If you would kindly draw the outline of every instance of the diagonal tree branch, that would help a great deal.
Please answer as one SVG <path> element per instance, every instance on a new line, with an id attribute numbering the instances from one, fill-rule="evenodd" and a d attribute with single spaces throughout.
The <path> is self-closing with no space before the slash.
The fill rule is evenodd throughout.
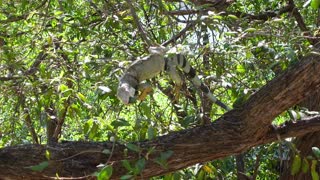
<path id="1" fill-rule="evenodd" d="M 170 45 L 169 44 L 174 42 L 182 36 L 186 34 L 186 32 L 192 28 L 196 25 L 196 22 L 193 21 L 186 25 L 187 26 L 183 29 L 177 34 L 172 37 L 168 40 L 161 44 L 164 46 Z"/>
<path id="2" fill-rule="evenodd" d="M 126 0 L 128 5 L 129 5 L 131 13 L 133 17 L 135 23 L 138 28 L 140 34 L 143 40 L 149 47 L 153 45 L 155 44 L 149 39 L 147 34 L 143 27 L 142 28 L 141 22 L 140 22 L 133 5 L 131 1 L 132 0 Z"/>

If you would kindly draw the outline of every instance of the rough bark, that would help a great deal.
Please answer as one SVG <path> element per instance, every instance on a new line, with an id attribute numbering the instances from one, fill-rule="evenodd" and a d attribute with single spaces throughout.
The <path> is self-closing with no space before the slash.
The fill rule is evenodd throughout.
<path id="1" fill-rule="evenodd" d="M 301 157 L 306 157 L 310 155 L 312 156 L 313 155 L 312 151 L 312 147 L 320 147 L 320 131 L 316 132 L 314 132 L 306 134 L 294 140 L 295 146 L 299 152 Z M 292 152 L 290 156 L 290 160 L 285 164 L 284 163 L 283 171 L 281 174 L 281 179 L 283 180 L 298 179 L 304 180 L 303 179 L 309 180 L 307 179 L 312 179 L 310 171 L 309 173 L 305 173 L 301 172 L 293 176 L 292 177 L 291 172 L 292 160 L 296 152 Z M 299 103 L 300 106 L 308 108 L 308 110 L 313 111 L 320 111 L 320 90 L 316 90 L 314 93 L 307 98 L 300 104 Z"/>
<path id="2" fill-rule="evenodd" d="M 8 147 L 0 150 L 0 179 L 30 179 L 55 177 L 57 173 L 60 177 L 73 177 L 90 176 L 93 172 L 97 171 L 96 165 L 108 163 L 113 166 L 113 174 L 112 178 L 117 179 L 122 175 L 126 174 L 127 170 L 123 167 L 121 161 L 125 159 L 133 161 L 139 158 L 147 156 L 147 150 L 154 147 L 154 151 L 148 156 L 144 170 L 140 175 L 144 178 L 163 174 L 181 169 L 187 167 L 196 163 L 205 162 L 224 157 L 241 153 L 249 149 L 254 146 L 271 142 L 283 138 L 303 135 L 309 132 L 319 131 L 320 127 L 319 117 L 315 117 L 310 119 L 287 124 L 281 127 L 274 128 L 270 125 L 273 119 L 288 108 L 300 102 L 320 86 L 320 56 L 315 53 L 308 56 L 295 66 L 268 83 L 252 96 L 241 108 L 230 111 L 214 122 L 210 124 L 172 133 L 158 138 L 152 141 L 135 142 L 141 149 L 140 153 L 135 152 L 128 150 L 128 153 L 124 153 L 125 145 L 115 144 L 112 156 L 101 153 L 104 149 L 112 149 L 112 143 L 69 142 L 47 146 L 43 145 L 25 145 L 13 147 Z M 33 172 L 25 167 L 36 165 L 46 160 L 45 155 L 46 150 L 50 151 L 51 156 L 48 167 L 41 172 Z M 163 168 L 155 162 L 155 158 L 162 152 L 170 151 L 174 152 L 167 162 L 167 168 Z"/>

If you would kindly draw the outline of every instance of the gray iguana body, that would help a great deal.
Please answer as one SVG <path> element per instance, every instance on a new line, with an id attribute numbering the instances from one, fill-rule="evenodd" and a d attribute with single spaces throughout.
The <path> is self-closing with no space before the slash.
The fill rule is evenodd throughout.
<path id="1" fill-rule="evenodd" d="M 177 67 L 181 69 L 196 88 L 200 90 L 214 103 L 227 110 L 231 110 L 231 108 L 227 106 L 216 98 L 210 91 L 208 87 L 204 84 L 201 81 L 196 74 L 195 69 L 191 67 L 189 63 L 184 56 L 180 54 L 176 54 L 171 57 L 165 57 L 165 50 L 160 47 L 155 47 L 149 50 L 150 51 L 150 55 L 141 59 L 139 59 L 132 63 L 121 78 L 119 83 L 117 95 L 120 100 L 125 104 L 131 103 L 131 99 L 135 97 L 136 92 L 138 89 L 141 82 L 154 77 L 162 71 L 167 71 L 172 79 L 178 86 L 182 84 L 181 77 L 177 71 Z"/>

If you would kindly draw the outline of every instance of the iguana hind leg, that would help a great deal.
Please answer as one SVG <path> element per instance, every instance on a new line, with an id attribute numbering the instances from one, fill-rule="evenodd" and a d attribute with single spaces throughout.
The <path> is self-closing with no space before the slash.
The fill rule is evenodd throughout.
<path id="1" fill-rule="evenodd" d="M 174 100 L 175 102 L 179 102 L 178 101 L 180 97 L 180 91 L 182 87 L 182 84 L 176 84 L 173 90 Z"/>

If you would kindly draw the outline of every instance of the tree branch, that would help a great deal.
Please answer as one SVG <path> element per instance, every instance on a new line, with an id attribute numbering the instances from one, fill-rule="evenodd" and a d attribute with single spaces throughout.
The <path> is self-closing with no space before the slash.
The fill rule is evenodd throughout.
<path id="1" fill-rule="evenodd" d="M 87 176 L 98 170 L 96 166 L 100 164 L 104 164 L 108 162 L 113 167 L 113 179 L 117 179 L 121 176 L 128 173 L 122 164 L 122 160 L 127 160 L 132 163 L 141 158 L 145 158 L 146 164 L 141 176 L 145 178 L 160 175 L 181 169 L 197 163 L 205 162 L 224 157 L 241 153 L 255 146 L 279 140 L 278 137 L 284 138 L 302 135 L 320 130 L 320 116 L 309 118 L 292 123 L 288 123 L 283 126 L 272 128 L 271 123 L 273 119 L 289 107 L 298 103 L 320 86 L 320 56 L 315 53 L 306 57 L 292 68 L 270 82 L 253 95 L 242 107 L 230 111 L 217 120 L 210 124 L 168 134 L 151 141 L 136 142 L 135 144 L 139 147 L 139 152 L 132 151 L 124 145 L 119 144 L 115 144 L 113 153 L 109 162 L 109 155 L 101 152 L 106 149 L 112 149 L 114 143 L 67 142 L 50 146 L 40 145 L 27 145 L 12 147 L 8 147 L 0 150 L 0 179 L 12 178 L 41 177 L 56 177 L 56 173 L 61 177 L 70 177 L 75 175 L 88 177 Z M 47 149 L 50 153 L 49 166 L 41 172 L 35 172 L 25 167 L 36 165 L 47 160 L 44 156 Z M 166 161 L 167 168 L 162 167 L 155 161 L 159 157 L 161 152 L 168 152 L 169 150 L 174 154 Z M 154 149 L 150 155 L 150 149 Z"/>
<path id="2" fill-rule="evenodd" d="M 172 37 L 168 40 L 163 43 L 162 42 L 162 46 L 166 46 L 169 45 L 169 44 L 174 42 L 182 36 L 185 35 L 185 34 L 187 31 L 195 26 L 196 22 L 189 22 L 191 23 L 187 24 L 185 28 L 183 29 L 177 34 Z"/>
<path id="3" fill-rule="evenodd" d="M 138 28 L 140 34 L 143 40 L 149 47 L 155 44 L 148 38 L 147 34 L 142 26 L 136 13 L 133 5 L 132 4 L 131 0 L 126 0 L 128 5 L 129 5 L 131 13 L 133 17 L 135 23 Z"/>

